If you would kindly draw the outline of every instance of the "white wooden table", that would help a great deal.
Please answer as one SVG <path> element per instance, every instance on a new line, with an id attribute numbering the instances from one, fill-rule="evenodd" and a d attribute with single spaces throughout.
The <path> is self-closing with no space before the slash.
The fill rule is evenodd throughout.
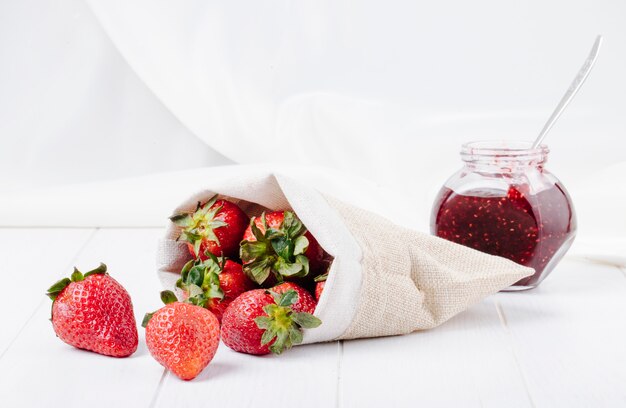
<path id="1" fill-rule="evenodd" d="M 138 322 L 145 312 L 160 308 L 159 283 L 154 272 L 155 243 L 161 229 L 0 229 L 0 270 L 4 289 L 0 295 L 0 407 L 248 407 L 389 407 L 393 406 L 492 407 L 626 407 L 626 272 L 616 267 L 566 259 L 538 289 L 524 293 L 501 293 L 489 298 L 436 329 L 398 337 L 339 342 L 297 347 L 280 356 L 255 357 L 236 353 L 221 345 L 211 365 L 194 381 L 184 383 L 168 373 L 151 358 L 145 346 L 141 327 L 139 348 L 131 358 L 117 359 L 75 349 L 56 339 L 49 320 L 51 302 L 43 293 L 53 282 L 69 274 L 74 265 L 86 270 L 104 261 L 112 275 L 126 287 L 132 297 Z"/>

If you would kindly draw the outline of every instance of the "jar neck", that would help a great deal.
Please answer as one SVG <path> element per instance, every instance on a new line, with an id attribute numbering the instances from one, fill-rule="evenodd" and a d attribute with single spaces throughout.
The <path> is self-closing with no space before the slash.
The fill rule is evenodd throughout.
<path id="1" fill-rule="evenodd" d="M 548 156 L 549 150 L 546 145 L 541 145 L 536 148 L 532 148 L 532 142 L 518 141 L 478 141 L 466 143 L 462 146 L 461 153 L 461 157 L 467 167 L 475 171 L 490 173 L 519 173 L 534 169 L 542 170 Z"/>

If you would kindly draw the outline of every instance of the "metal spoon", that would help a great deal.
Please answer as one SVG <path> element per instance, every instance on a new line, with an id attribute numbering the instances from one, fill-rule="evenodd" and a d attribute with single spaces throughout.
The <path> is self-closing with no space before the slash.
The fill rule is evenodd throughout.
<path id="1" fill-rule="evenodd" d="M 538 147 L 559 117 L 576 94 L 588 76 L 597 58 L 602 40 L 602 36 L 598 35 L 596 39 L 589 55 L 573 81 L 544 126 L 532 147 L 534 149 Z"/>

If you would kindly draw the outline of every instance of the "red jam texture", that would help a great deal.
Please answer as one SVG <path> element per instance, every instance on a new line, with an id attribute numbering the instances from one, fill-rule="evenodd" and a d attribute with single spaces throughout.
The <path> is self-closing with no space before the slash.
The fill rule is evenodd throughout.
<path id="1" fill-rule="evenodd" d="M 437 236 L 489 254 L 501 256 L 520 264 L 534 268 L 537 273 L 519 281 L 514 285 L 525 286 L 534 286 L 555 266 L 570 246 L 576 230 L 576 221 L 569 198 L 561 186 L 557 183 L 550 188 L 533 195 L 528 193 L 528 186 L 511 186 L 504 196 L 502 192 L 478 190 L 467 192 L 461 195 L 445 187 L 440 191 L 435 208 L 436 215 L 432 219 L 431 229 Z"/>

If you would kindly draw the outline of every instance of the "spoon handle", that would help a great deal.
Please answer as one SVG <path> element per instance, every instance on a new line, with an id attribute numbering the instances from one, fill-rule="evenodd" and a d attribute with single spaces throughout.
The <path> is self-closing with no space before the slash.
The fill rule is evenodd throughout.
<path id="1" fill-rule="evenodd" d="M 596 39 L 589 55 L 566 92 L 539 134 L 532 147 L 537 148 L 541 143 L 556 121 L 576 94 L 588 76 L 597 58 L 602 40 L 602 36 L 598 35 Z"/>

